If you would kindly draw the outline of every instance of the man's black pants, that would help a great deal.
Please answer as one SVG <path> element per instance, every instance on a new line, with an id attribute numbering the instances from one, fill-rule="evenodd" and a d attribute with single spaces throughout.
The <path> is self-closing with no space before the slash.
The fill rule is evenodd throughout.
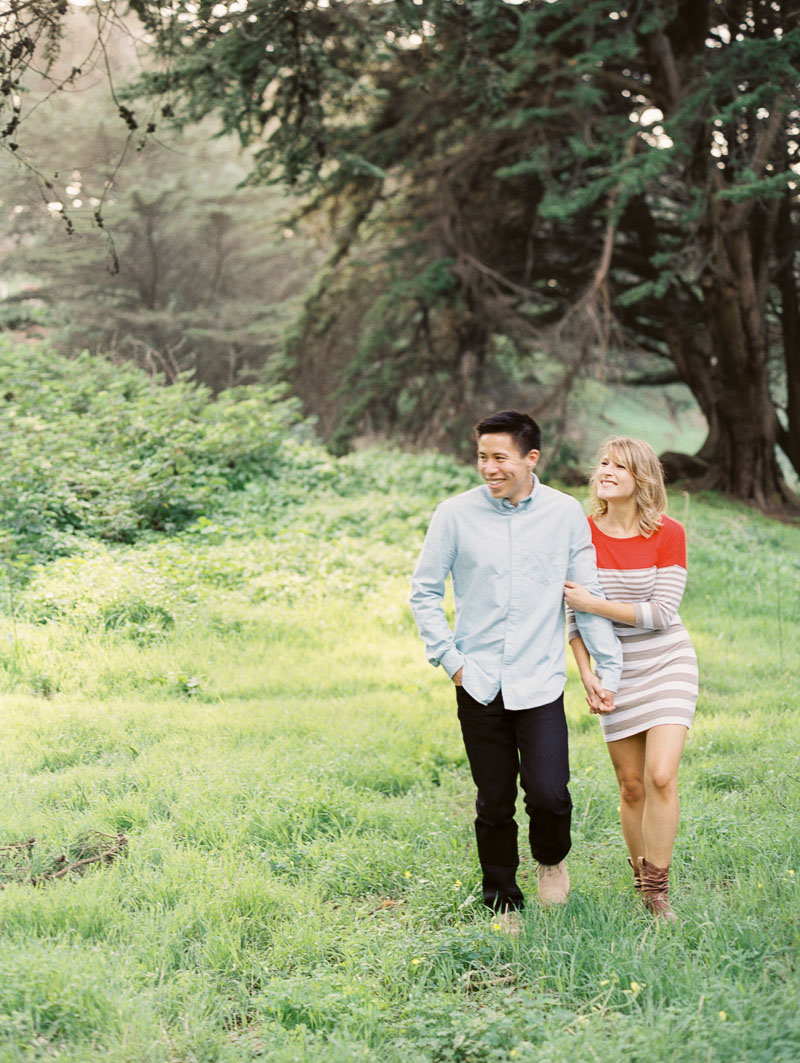
<path id="1" fill-rule="evenodd" d="M 529 820 L 529 839 L 533 858 L 542 864 L 555 865 L 565 857 L 571 847 L 570 828 L 572 803 L 568 788 L 569 773 L 567 728 L 562 695 L 550 704 L 517 711 L 505 710 L 501 692 L 488 706 L 476 701 L 461 687 L 456 687 L 458 714 L 466 750 L 477 791 L 475 827 L 478 853 L 483 875 L 483 898 L 487 906 L 498 911 L 523 907 L 524 899 L 515 879 L 519 862 L 517 827 L 514 816 L 519 776 Z"/>

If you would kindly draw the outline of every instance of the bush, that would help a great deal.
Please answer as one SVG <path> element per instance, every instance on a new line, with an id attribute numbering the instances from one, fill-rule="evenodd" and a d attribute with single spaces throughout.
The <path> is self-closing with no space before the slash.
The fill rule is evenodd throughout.
<path id="1" fill-rule="evenodd" d="M 217 504 L 221 492 L 241 489 L 252 477 L 280 477 L 293 433 L 308 436 L 309 428 L 301 422 L 298 400 L 286 398 L 279 389 L 253 385 L 225 392 L 214 402 L 208 390 L 185 379 L 166 387 L 136 368 L 114 366 L 107 360 L 84 353 L 74 359 L 62 358 L 44 346 L 14 346 L 0 340 L 0 403 L 4 407 L 0 430 L 4 461 L 0 467 L 0 507 L 6 557 L 45 560 L 74 552 L 77 535 L 130 544 L 149 531 L 176 532 Z"/>

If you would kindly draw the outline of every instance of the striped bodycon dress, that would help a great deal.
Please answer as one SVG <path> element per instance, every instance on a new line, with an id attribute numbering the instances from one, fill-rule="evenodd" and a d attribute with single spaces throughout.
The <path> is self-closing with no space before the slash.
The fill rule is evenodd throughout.
<path id="1" fill-rule="evenodd" d="M 606 742 L 622 739 L 661 724 L 691 725 L 698 694 L 697 658 L 688 634 L 678 614 L 687 578 L 686 538 L 683 526 L 677 521 L 665 515 L 660 528 L 648 539 L 641 535 L 620 539 L 607 536 L 588 518 L 597 556 L 598 575 L 607 599 L 635 604 L 636 625 L 613 624 L 623 646 L 623 672 L 613 712 L 599 715 Z M 568 637 L 572 640 L 578 633 L 572 612 L 568 609 Z"/>

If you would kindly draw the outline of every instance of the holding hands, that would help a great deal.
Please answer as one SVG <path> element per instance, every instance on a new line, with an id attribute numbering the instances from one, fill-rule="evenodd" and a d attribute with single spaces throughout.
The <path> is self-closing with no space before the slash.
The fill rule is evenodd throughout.
<path id="1" fill-rule="evenodd" d="M 614 708 L 614 693 L 603 688 L 602 684 L 599 678 L 590 673 L 582 677 L 587 694 L 586 700 L 591 714 L 603 714 L 612 712 Z"/>
<path id="2" fill-rule="evenodd" d="M 586 701 L 592 714 L 604 714 L 612 712 L 614 708 L 614 694 L 603 687 L 600 679 L 591 672 L 588 653 L 584 650 L 580 653 L 576 653 L 582 680 L 587 694 Z M 596 612 L 596 603 L 600 601 L 581 584 L 573 581 L 566 581 L 564 585 L 564 599 L 567 606 L 576 612 L 591 613 Z"/>

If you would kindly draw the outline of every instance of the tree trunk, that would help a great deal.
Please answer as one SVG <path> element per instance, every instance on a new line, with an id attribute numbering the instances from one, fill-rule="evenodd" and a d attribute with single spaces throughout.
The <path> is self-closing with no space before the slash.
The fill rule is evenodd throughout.
<path id="1" fill-rule="evenodd" d="M 779 444 L 796 471 L 800 476 L 800 301 L 795 271 L 795 260 L 798 252 L 795 227 L 792 223 L 792 207 L 788 197 L 782 201 L 776 234 L 776 254 L 777 260 L 776 283 L 781 299 L 781 330 L 784 355 L 787 393 L 786 402 L 786 427 L 781 426 L 778 431 Z"/>
<path id="2" fill-rule="evenodd" d="M 715 386 L 705 391 L 710 432 L 701 452 L 711 466 L 702 486 L 721 490 L 765 509 L 776 509 L 793 499 L 780 471 L 775 451 L 779 426 L 769 391 L 765 327 L 766 315 L 766 288 L 760 281 L 763 263 L 757 262 L 749 232 L 751 220 L 742 216 L 735 206 L 718 199 L 712 201 L 710 213 L 708 266 L 701 279 L 711 346 L 710 370 Z"/>
<path id="3" fill-rule="evenodd" d="M 762 401 L 744 386 L 739 392 L 736 403 L 720 400 L 716 407 L 715 432 L 709 436 L 700 453 L 709 463 L 709 472 L 703 477 L 702 486 L 723 491 L 766 510 L 781 508 L 793 499 L 780 471 L 775 454 L 776 437 L 774 412 L 770 404 Z"/>

